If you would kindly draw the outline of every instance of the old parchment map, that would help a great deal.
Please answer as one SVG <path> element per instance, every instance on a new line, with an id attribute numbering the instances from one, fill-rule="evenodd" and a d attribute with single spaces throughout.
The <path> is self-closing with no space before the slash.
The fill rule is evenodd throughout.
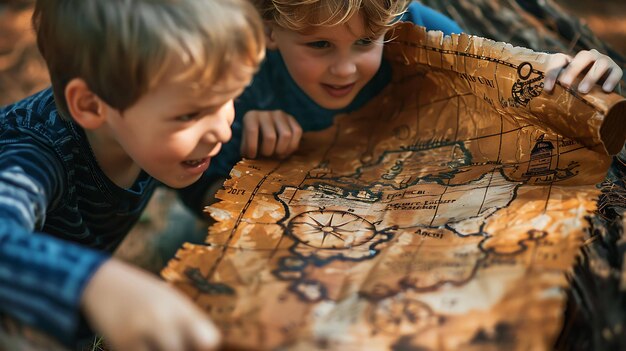
<path id="1" fill-rule="evenodd" d="M 618 153 L 624 142 L 623 116 L 626 102 L 616 94 L 607 95 L 598 91 L 582 96 L 559 85 L 551 95 L 542 91 L 547 55 L 466 35 L 446 37 L 404 23 L 391 33 L 384 54 L 393 64 L 394 82 L 360 111 L 337 117 L 331 129 L 306 134 L 297 154 L 285 161 L 245 160 L 236 165 L 218 197 L 223 200 L 208 209 L 218 222 L 210 228 L 205 245 L 186 244 L 161 274 L 195 300 L 223 330 L 226 345 L 246 349 L 421 350 L 538 350 L 551 348 L 561 327 L 567 278 L 588 228 L 586 217 L 595 210 L 600 191 L 596 185 L 603 180 L 611 161 L 607 153 Z"/>

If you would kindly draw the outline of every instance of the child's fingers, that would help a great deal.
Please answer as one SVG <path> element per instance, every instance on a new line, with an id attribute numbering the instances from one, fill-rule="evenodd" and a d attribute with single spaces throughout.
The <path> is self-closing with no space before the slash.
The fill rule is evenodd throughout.
<path id="1" fill-rule="evenodd" d="M 259 119 L 259 125 L 260 129 L 261 139 L 259 150 L 260 155 L 267 157 L 273 155 L 276 147 L 277 139 L 277 131 L 276 131 L 273 119 L 270 114 L 264 112 Z"/>
<path id="2" fill-rule="evenodd" d="M 241 149 L 242 156 L 249 158 L 256 158 L 258 149 L 259 139 L 259 129 L 258 120 L 252 115 L 246 115 L 244 118 L 243 129 L 243 133 Z"/>
<path id="3" fill-rule="evenodd" d="M 613 65 L 613 66 L 610 73 L 602 86 L 602 89 L 606 92 L 612 92 L 620 81 L 623 75 L 623 70 L 619 67 L 617 65 Z"/>
<path id="4" fill-rule="evenodd" d="M 298 122 L 293 118 L 291 116 L 288 120 L 290 127 L 292 131 L 292 136 L 288 149 L 288 154 L 290 154 L 294 152 L 298 149 L 300 141 L 302 137 L 302 132 L 303 134 L 302 128 Z"/>
<path id="5" fill-rule="evenodd" d="M 155 346 L 150 348 L 151 349 L 155 348 L 159 350 L 174 350 L 172 351 L 182 350 L 180 351 L 186 350 L 185 343 L 182 333 L 175 331 L 177 330 L 173 330 L 168 333 L 162 333 L 158 335 L 158 339 Z"/>
<path id="6" fill-rule="evenodd" d="M 203 323 L 191 323 L 188 327 L 189 342 L 186 344 L 191 347 L 184 350 L 196 350 L 201 351 L 218 349 L 216 348 L 220 345 L 221 338 L 220 334 L 215 325 L 205 318 L 203 318 Z"/>
<path id="7" fill-rule="evenodd" d="M 268 157 L 275 156 L 281 158 L 288 156 L 296 150 L 302 135 L 302 129 L 296 120 L 292 116 L 282 111 L 276 110 L 274 111 L 250 111 L 244 116 L 242 145 L 241 147 L 242 155 L 249 158 L 254 158 L 260 155 Z"/>
<path id="8" fill-rule="evenodd" d="M 136 342 L 128 345 L 111 345 L 113 349 L 118 350 L 129 350 L 146 351 L 150 351 L 150 350 L 155 348 L 156 347 L 149 345 L 152 344 L 144 340 L 140 340 Z"/>
<path id="9" fill-rule="evenodd" d="M 281 111 L 275 111 L 274 123 L 278 134 L 278 138 L 276 144 L 275 150 L 274 151 L 277 156 L 281 158 L 288 155 L 289 148 L 293 134 L 292 129 L 289 123 L 289 116 Z"/>
<path id="10" fill-rule="evenodd" d="M 602 57 L 595 61 L 582 80 L 578 86 L 578 91 L 582 93 L 587 93 L 591 90 L 592 86 L 598 82 L 602 77 L 606 75 L 607 71 L 611 69 L 611 63 L 608 58 Z"/>
<path id="11" fill-rule="evenodd" d="M 582 51 L 576 55 L 576 56 L 569 64 L 565 70 L 561 73 L 558 79 L 559 82 L 568 88 L 572 86 L 573 83 L 576 78 L 582 75 L 583 71 L 587 70 L 596 59 L 594 55 L 588 51 Z"/>
<path id="12" fill-rule="evenodd" d="M 572 59 L 570 56 L 562 54 L 555 54 L 551 56 L 551 57 L 546 70 L 544 81 L 544 90 L 547 92 L 551 92 L 553 89 L 560 74 L 564 67 L 565 67 L 570 63 Z"/>
<path id="13" fill-rule="evenodd" d="M 253 159 L 257 157 L 259 140 L 258 139 L 258 130 L 256 131 L 249 130 L 249 131 L 244 132 L 242 143 L 241 152 L 243 157 Z"/>

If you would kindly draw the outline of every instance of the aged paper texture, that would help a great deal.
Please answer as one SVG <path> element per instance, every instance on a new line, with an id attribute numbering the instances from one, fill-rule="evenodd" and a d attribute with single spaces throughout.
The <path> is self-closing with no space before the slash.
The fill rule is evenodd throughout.
<path id="1" fill-rule="evenodd" d="M 161 274 L 195 300 L 223 330 L 226 345 L 242 349 L 337 350 L 538 350 L 551 348 L 561 327 L 567 274 L 572 268 L 587 227 L 586 216 L 595 211 L 599 191 L 595 184 L 602 182 L 612 159 L 606 154 L 621 150 L 625 132 L 616 126 L 624 111 L 624 98 L 595 91 L 583 96 L 558 85 L 552 95 L 541 91 L 548 55 L 467 35 L 447 37 L 405 23 L 391 33 L 384 54 L 393 63 L 394 81 L 374 100 L 355 113 L 338 116 L 330 129 L 306 134 L 297 154 L 284 161 L 244 160 L 234 168 L 210 213 L 218 222 L 210 228 L 205 245 L 186 244 Z"/>

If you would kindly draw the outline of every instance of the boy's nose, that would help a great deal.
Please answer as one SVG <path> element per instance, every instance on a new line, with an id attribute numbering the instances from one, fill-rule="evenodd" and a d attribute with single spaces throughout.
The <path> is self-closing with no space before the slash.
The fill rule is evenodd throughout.
<path id="1" fill-rule="evenodd" d="M 330 73 L 335 76 L 342 77 L 348 77 L 356 73 L 356 64 L 349 58 L 338 58 L 330 67 Z"/>
<path id="2" fill-rule="evenodd" d="M 209 123 L 207 131 L 204 136 L 204 143 L 211 144 L 218 142 L 225 143 L 230 140 L 232 133 L 231 126 L 234 119 L 234 107 L 232 101 L 231 101 L 220 109 L 218 112 L 217 118 L 210 118 L 206 121 Z"/>
<path id="3" fill-rule="evenodd" d="M 207 144 L 224 143 L 228 142 L 231 138 L 232 134 L 231 125 L 229 121 L 228 123 L 224 120 L 219 121 L 215 121 L 216 124 L 212 125 L 208 131 L 204 135 L 203 141 Z"/>
<path id="4" fill-rule="evenodd" d="M 233 122 L 235 117 L 234 102 L 235 101 L 231 100 L 222 108 L 223 114 L 224 119 L 225 117 L 227 124 L 228 122 L 229 129 Z"/>

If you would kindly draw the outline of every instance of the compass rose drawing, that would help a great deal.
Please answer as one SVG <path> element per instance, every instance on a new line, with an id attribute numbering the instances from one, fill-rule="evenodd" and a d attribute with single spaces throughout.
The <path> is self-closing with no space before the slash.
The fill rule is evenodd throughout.
<path id="1" fill-rule="evenodd" d="M 306 301 L 319 301 L 327 298 L 327 288 L 324 284 L 308 277 L 307 268 L 311 263 L 318 267 L 328 264 L 335 260 L 344 260 L 359 261 L 374 258 L 380 251 L 380 245 L 392 239 L 397 226 L 377 230 L 374 224 L 359 215 L 346 211 L 327 209 L 302 212 L 292 218 L 285 229 L 295 241 L 290 250 L 295 256 L 283 257 L 279 262 L 279 267 L 273 273 L 283 280 L 292 280 L 290 290 Z"/>
<path id="2" fill-rule="evenodd" d="M 325 210 L 321 211 L 312 211 L 304 212 L 298 215 L 291 220 L 288 226 L 288 230 L 296 240 L 305 245 L 320 249 L 347 249 L 370 242 L 377 233 L 375 226 L 370 222 L 359 216 L 349 212 L 333 210 Z"/>

